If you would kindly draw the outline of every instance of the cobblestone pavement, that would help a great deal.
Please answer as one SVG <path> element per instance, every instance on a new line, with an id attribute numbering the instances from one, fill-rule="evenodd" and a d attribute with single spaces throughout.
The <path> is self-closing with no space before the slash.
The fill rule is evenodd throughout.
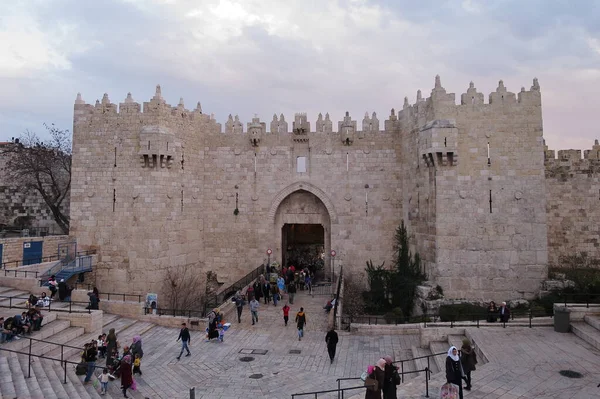
<path id="1" fill-rule="evenodd" d="M 191 356 L 176 360 L 181 345 L 175 341 L 179 330 L 157 326 L 150 329 L 142 335 L 145 354 L 142 367 L 144 375 L 137 378 L 140 389 L 134 398 L 189 398 L 189 387 L 196 387 L 196 398 L 224 399 L 229 398 L 290 398 L 293 393 L 332 389 L 337 386 L 336 378 L 358 377 L 368 364 L 373 364 L 381 356 L 391 354 L 398 360 L 412 357 L 411 349 L 419 345 L 418 335 L 384 335 L 364 336 L 338 332 L 340 340 L 335 361 L 330 365 L 324 341 L 327 319 L 323 306 L 329 297 L 322 295 L 309 296 L 300 291 L 290 313 L 290 324 L 283 326 L 282 303 L 277 306 L 261 304 L 258 324 L 252 327 L 248 307 L 243 310 L 242 323 L 230 319 L 232 326 L 225 336 L 224 342 L 206 342 L 203 333 L 192 332 Z M 465 393 L 465 398 L 515 399 L 520 398 L 596 398 L 600 397 L 600 352 L 572 334 L 555 333 L 551 327 L 513 328 L 468 328 L 467 332 L 490 361 L 473 372 L 473 390 Z M 417 378 L 399 386 L 399 398 L 423 398 L 425 390 L 423 378 Z M 301 305 L 305 308 L 308 321 L 304 338 L 299 342 L 293 318 Z M 429 397 L 436 398 L 445 379 L 444 372 L 432 376 Z M 583 373 L 582 379 L 570 379 L 560 375 L 559 370 L 573 370 Z M 355 399 L 364 397 L 364 391 L 347 392 L 345 397 Z M 360 381 L 344 381 L 342 386 L 347 387 L 361 385 Z M 244 356 L 255 358 L 250 362 L 239 361 Z M 337 398 L 337 394 L 329 394 L 318 398 Z M 263 355 L 252 350 L 267 351 Z M 116 389 L 110 393 L 118 398 Z M 295 349 L 300 353 L 289 353 Z"/>
<path id="2" fill-rule="evenodd" d="M 600 352 L 573 334 L 563 334 L 554 332 L 552 327 L 522 328 L 471 328 L 466 331 L 485 355 L 490 362 L 478 367 L 472 374 L 473 388 L 470 392 L 464 391 L 464 397 L 472 399 L 508 399 L 541 398 L 569 399 L 600 398 L 600 390 L 597 386 L 600 381 Z M 401 386 L 402 398 L 423 398 L 423 385 L 419 380 Z M 445 382 L 444 373 L 434 375 L 430 382 L 430 397 L 435 398 L 439 397 L 439 389 Z M 559 374 L 560 370 L 572 370 L 583 374 L 582 378 L 577 379 L 564 377 Z M 352 396 L 351 399 L 356 399 L 361 396 Z"/>
<path id="3" fill-rule="evenodd" d="M 252 326 L 249 309 L 245 307 L 241 323 L 231 319 L 232 327 L 226 332 L 224 342 L 205 342 L 204 334 L 193 331 L 190 348 L 192 356 L 175 360 L 180 350 L 180 344 L 176 342 L 178 330 L 164 327 L 154 327 L 142 336 L 144 350 L 143 377 L 137 378 L 141 393 L 150 398 L 189 398 L 189 387 L 196 386 L 196 398 L 288 398 L 294 393 L 337 388 L 336 378 L 360 376 L 368 364 L 372 364 L 383 355 L 392 354 L 398 358 L 406 358 L 412 346 L 418 345 L 418 337 L 414 335 L 380 336 L 370 338 L 339 332 L 340 338 L 335 362 L 331 365 L 324 341 L 327 325 L 327 315 L 323 308 L 329 297 L 325 295 L 310 296 L 300 291 L 291 307 L 289 326 L 284 326 L 281 301 L 277 306 L 261 304 L 259 311 L 259 324 Z M 294 321 L 295 314 L 302 305 L 306 309 L 307 321 L 304 338 L 299 342 Z M 344 387 L 360 385 L 361 381 L 346 381 Z M 266 350 L 267 354 L 247 354 L 251 350 Z M 243 362 L 238 359 L 247 356 L 254 357 L 252 362 Z M 318 398 L 337 398 L 337 394 L 328 396 L 322 395 Z M 257 379 L 249 378 L 253 375 L 263 375 Z M 294 354 L 289 351 L 296 350 L 301 352 Z"/>

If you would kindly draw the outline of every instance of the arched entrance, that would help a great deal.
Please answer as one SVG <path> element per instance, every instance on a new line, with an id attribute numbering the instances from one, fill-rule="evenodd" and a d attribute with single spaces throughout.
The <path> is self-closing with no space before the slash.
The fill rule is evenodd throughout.
<path id="1" fill-rule="evenodd" d="M 283 266 L 288 266 L 292 264 L 297 267 L 307 267 L 313 270 L 320 279 L 328 279 L 331 275 L 331 271 L 329 253 L 331 249 L 331 221 L 329 211 L 321 199 L 312 192 L 300 188 L 289 194 L 281 200 L 274 215 L 275 246 L 280 249 L 280 259 Z"/>

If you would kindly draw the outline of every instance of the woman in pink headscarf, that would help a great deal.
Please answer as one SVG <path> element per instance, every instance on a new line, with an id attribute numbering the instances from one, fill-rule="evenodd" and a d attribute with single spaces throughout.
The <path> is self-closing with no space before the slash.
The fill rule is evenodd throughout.
<path id="1" fill-rule="evenodd" d="M 367 372 L 370 378 L 376 380 L 377 384 L 376 389 L 371 388 L 367 388 L 365 396 L 365 399 L 381 399 L 382 388 L 384 383 L 384 372 L 386 361 L 383 359 L 379 359 L 376 364 L 376 366 L 369 366 Z"/>
<path id="2" fill-rule="evenodd" d="M 398 373 L 398 368 L 393 363 L 393 358 L 390 356 L 386 356 L 383 358 L 385 361 L 384 375 L 383 394 L 383 399 L 397 399 L 396 386 L 400 384 L 400 376 Z"/>

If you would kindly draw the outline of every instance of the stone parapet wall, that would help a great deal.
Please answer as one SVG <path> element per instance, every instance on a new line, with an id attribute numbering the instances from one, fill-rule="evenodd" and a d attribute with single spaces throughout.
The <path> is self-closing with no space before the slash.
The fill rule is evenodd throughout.
<path id="1" fill-rule="evenodd" d="M 91 313 L 79 313 L 57 312 L 57 318 L 63 320 L 69 320 L 72 327 L 83 327 L 85 333 L 101 334 L 103 325 L 103 312 L 100 310 L 92 310 Z"/>

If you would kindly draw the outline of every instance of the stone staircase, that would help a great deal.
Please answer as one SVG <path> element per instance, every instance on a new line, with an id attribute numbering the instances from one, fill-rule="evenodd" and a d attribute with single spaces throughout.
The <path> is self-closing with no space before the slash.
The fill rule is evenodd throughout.
<path id="1" fill-rule="evenodd" d="M 68 320 L 58 319 L 58 312 L 51 311 L 70 307 L 68 302 L 53 301 L 50 308 L 41 309 L 44 319 L 41 330 L 7 343 L 2 344 L 0 348 L 20 352 L 28 352 L 31 343 L 31 354 L 53 358 L 47 359 L 32 356 L 30 369 L 28 355 L 0 350 L 0 398 L 15 399 L 42 399 L 115 398 L 123 397 L 118 379 L 109 383 L 108 395 L 100 396 L 99 383 L 96 389 L 93 384 L 83 385 L 83 376 L 75 375 L 75 364 L 67 364 L 66 369 L 67 383 L 63 383 L 65 375 L 65 370 L 61 362 L 53 359 L 62 359 L 74 362 L 79 362 L 84 343 L 97 339 L 98 333 L 85 333 L 83 327 L 73 327 Z M 104 313 L 102 331 L 107 333 L 110 329 L 114 328 L 122 348 L 131 344 L 133 336 L 150 333 L 155 326 L 154 324 Z M 0 311 L 0 316 L 9 317 L 22 313 L 29 292 L 7 287 L 0 286 L 0 296 L 19 297 L 12 300 L 0 298 Z M 149 397 L 143 392 L 146 385 L 138 375 L 136 379 L 139 387 L 137 391 L 128 390 L 128 396 L 137 399 Z M 85 310 L 83 304 L 71 305 L 72 310 Z M 94 382 L 102 370 L 98 368 L 92 380 Z M 102 366 L 105 360 L 99 359 L 96 366 Z M 70 345 L 61 350 L 60 344 Z M 27 337 L 33 338 L 40 341 L 30 341 Z M 8 308 L 9 304 L 20 308 Z"/>
<path id="2" fill-rule="evenodd" d="M 596 315 L 586 315 L 583 322 L 574 322 L 570 323 L 572 331 L 575 335 L 588 343 L 594 347 L 600 350 L 600 316 Z"/>

